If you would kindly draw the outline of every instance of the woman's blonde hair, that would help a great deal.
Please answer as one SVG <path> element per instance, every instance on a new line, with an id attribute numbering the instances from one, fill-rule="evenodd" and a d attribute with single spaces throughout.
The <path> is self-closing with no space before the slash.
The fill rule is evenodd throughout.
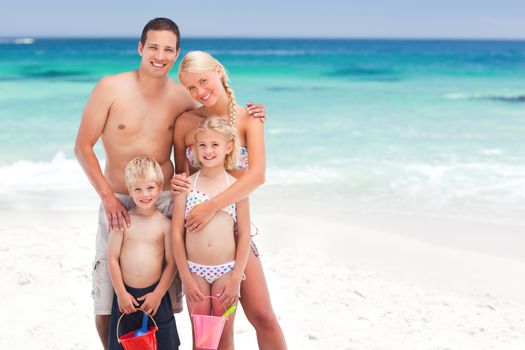
<path id="1" fill-rule="evenodd" d="M 219 117 L 208 117 L 201 122 L 194 135 L 194 145 L 192 148 L 193 157 L 200 168 L 201 163 L 197 155 L 197 151 L 198 147 L 197 140 L 199 134 L 206 131 L 215 131 L 223 136 L 227 144 L 232 142 L 232 149 L 230 153 L 226 155 L 224 162 L 224 168 L 228 170 L 236 168 L 239 160 L 240 150 L 240 144 L 238 135 L 236 129 L 232 126 L 230 122 Z"/>
<path id="2" fill-rule="evenodd" d="M 130 193 L 133 186 L 137 181 L 154 181 L 159 187 L 161 189 L 163 188 L 164 180 L 162 170 L 160 166 L 157 161 L 153 158 L 148 156 L 141 156 L 133 158 L 126 166 L 125 171 L 125 183 L 127 188 Z"/>
<path id="3" fill-rule="evenodd" d="M 178 73 L 180 78 L 180 72 L 194 72 L 198 73 L 203 72 L 216 72 L 218 67 L 222 70 L 221 80 L 222 84 L 228 96 L 229 102 L 229 118 L 231 125 L 235 126 L 237 117 L 235 95 L 233 90 L 230 85 L 229 77 L 225 68 L 220 62 L 208 53 L 203 51 L 191 51 L 185 55 L 180 64 Z"/>

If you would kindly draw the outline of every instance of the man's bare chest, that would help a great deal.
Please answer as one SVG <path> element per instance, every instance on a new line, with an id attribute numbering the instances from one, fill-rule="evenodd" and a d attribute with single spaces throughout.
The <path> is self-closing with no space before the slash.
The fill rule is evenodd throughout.
<path id="1" fill-rule="evenodd" d="M 110 110 L 108 118 L 105 127 L 104 134 L 110 133 L 123 136 L 142 135 L 147 135 L 160 136 L 165 133 L 172 132 L 176 115 L 173 110 L 169 105 L 162 105 L 162 103 L 152 104 L 125 102 L 120 101 L 113 104 Z"/>

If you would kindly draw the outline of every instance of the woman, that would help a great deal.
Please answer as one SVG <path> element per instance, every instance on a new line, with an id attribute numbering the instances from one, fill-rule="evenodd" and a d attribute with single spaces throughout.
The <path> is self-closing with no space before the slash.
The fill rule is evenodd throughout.
<path id="1" fill-rule="evenodd" d="M 236 104 L 234 92 L 230 86 L 227 73 L 222 64 L 206 52 L 196 51 L 187 54 L 179 65 L 179 81 L 185 86 L 196 101 L 202 104 L 200 108 L 184 113 L 177 118 L 174 135 L 176 173 L 192 173 L 196 171 L 191 149 L 193 147 L 194 133 L 201 121 L 205 118 L 217 116 L 230 121 L 237 128 L 241 145 L 241 158 L 237 168 L 230 173 L 239 179 L 227 189 L 210 200 L 193 208 L 186 218 L 186 230 L 191 231 L 198 231 L 207 224 L 217 211 L 246 197 L 263 183 L 265 178 L 265 160 L 264 127 L 262 120 L 251 116 L 250 112 L 260 113 L 262 109 L 258 106 L 249 106 L 250 111 Z M 286 341 L 272 308 L 269 293 L 257 249 L 252 241 L 250 253 L 245 271 L 246 279 L 241 285 L 241 303 L 245 314 L 256 330 L 259 349 L 286 349 Z M 172 189 L 178 193 L 190 187 L 185 175 L 176 175 L 172 181 Z"/>

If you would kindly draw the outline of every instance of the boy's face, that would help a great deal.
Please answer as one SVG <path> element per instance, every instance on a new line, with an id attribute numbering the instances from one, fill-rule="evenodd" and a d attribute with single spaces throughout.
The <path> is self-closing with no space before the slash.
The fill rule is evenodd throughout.
<path id="1" fill-rule="evenodd" d="M 144 209 L 148 209 L 156 205 L 160 192 L 160 188 L 156 182 L 151 180 L 138 180 L 131 185 L 130 190 L 130 194 L 136 206 Z"/>
<path id="2" fill-rule="evenodd" d="M 151 75 L 155 77 L 161 77 L 166 76 L 172 68 L 178 56 L 179 52 L 176 48 L 177 41 L 176 36 L 173 32 L 164 30 L 161 31 L 149 30 L 144 45 L 140 41 L 138 48 L 139 53 L 142 57 L 141 66 Z"/>

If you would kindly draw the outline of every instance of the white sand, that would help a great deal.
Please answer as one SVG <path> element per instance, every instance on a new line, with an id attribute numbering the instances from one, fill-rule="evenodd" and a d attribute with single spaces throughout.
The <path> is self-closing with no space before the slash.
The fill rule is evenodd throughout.
<path id="1" fill-rule="evenodd" d="M 525 349 L 525 261 L 511 254 L 507 257 L 487 249 L 470 249 L 460 237 L 454 245 L 455 225 L 443 221 L 447 240 L 438 242 L 411 235 L 400 235 L 394 230 L 379 226 L 372 230 L 361 222 L 343 217 L 314 215 L 310 212 L 300 212 L 284 217 L 274 208 L 259 205 L 255 217 L 262 232 L 256 241 L 260 248 L 274 307 L 285 333 L 290 349 Z M 80 212 L 2 212 L 0 220 L 0 274 L 2 282 L 0 297 L 4 305 L 0 325 L 0 349 L 100 349 L 93 322 L 90 271 L 94 250 L 96 215 L 94 210 Z M 257 349 L 255 333 L 240 311 L 237 319 L 235 336 L 238 349 Z M 176 315 L 184 350 L 191 348 L 189 318 L 186 312 Z M 495 231 L 492 241 L 504 246 Z M 510 251 L 521 240 L 507 242 Z"/>

